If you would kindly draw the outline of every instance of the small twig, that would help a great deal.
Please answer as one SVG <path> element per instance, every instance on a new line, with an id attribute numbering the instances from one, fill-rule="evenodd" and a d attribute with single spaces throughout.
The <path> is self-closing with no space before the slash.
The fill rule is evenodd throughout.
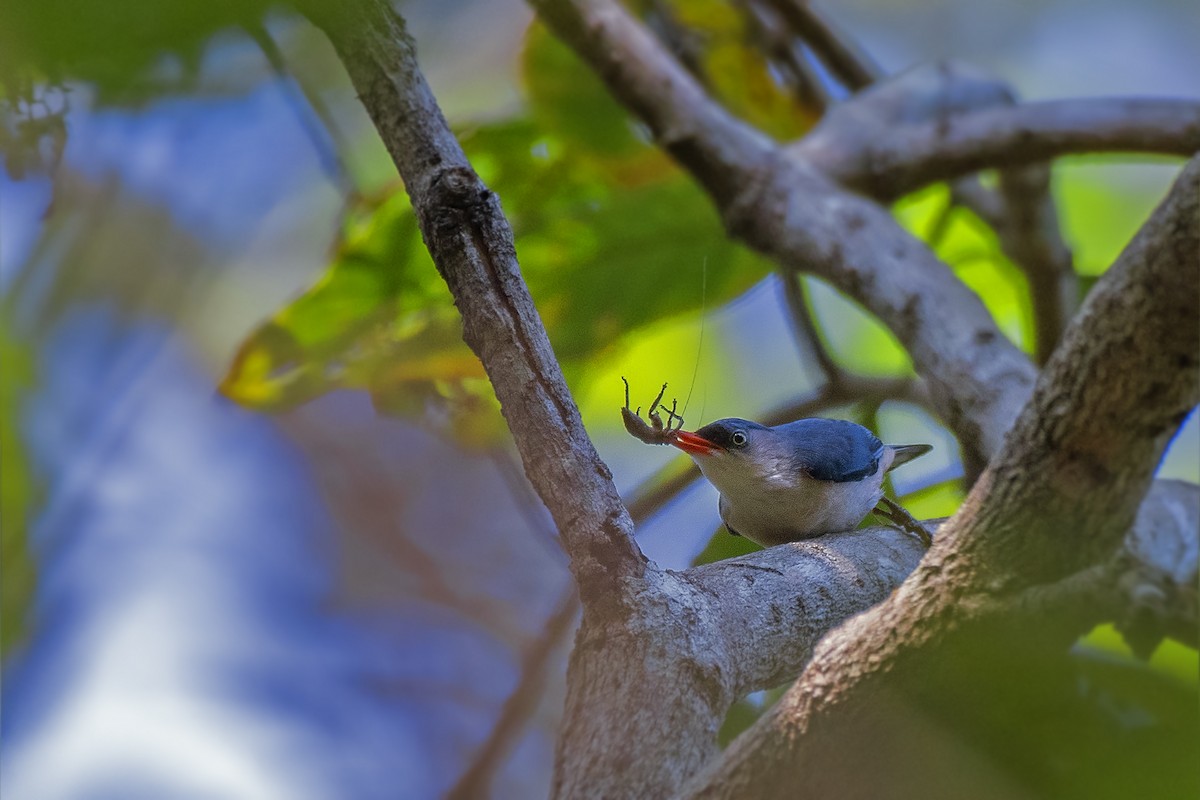
<path id="1" fill-rule="evenodd" d="M 670 4 L 661 0 L 650 0 L 645 16 L 646 24 L 689 72 L 703 85 L 710 88 L 711 82 L 704 64 L 703 45 L 694 31 L 679 22 Z"/>
<path id="2" fill-rule="evenodd" d="M 335 118 L 319 95 L 300 82 L 288 67 L 284 55 L 267 29 L 260 21 L 246 22 L 243 27 L 259 47 L 275 75 L 280 81 L 282 90 L 298 121 L 308 136 L 315 150 L 320 164 L 329 178 L 344 196 L 351 196 L 357 190 L 348 165 L 342 154 L 348 150 L 343 140 Z M 314 124 L 314 114 L 320 125 Z"/>
<path id="3" fill-rule="evenodd" d="M 804 0 L 767 0 L 786 21 L 790 27 L 828 67 L 830 71 L 851 91 L 857 91 L 869 85 L 881 75 L 882 71 L 848 37 Z"/>
<path id="4" fill-rule="evenodd" d="M 1056 347 L 1078 305 L 1079 289 L 1071 251 L 1064 241 L 1050 187 L 1050 169 L 1048 165 L 1033 165 L 1000 171 L 1000 194 L 1004 200 L 1006 212 L 1000 225 L 995 226 L 1002 250 L 1026 275 L 1035 324 L 1036 357 L 1039 364 L 1045 364 Z"/>
<path id="5" fill-rule="evenodd" d="M 781 271 L 780 278 L 783 284 L 784 295 L 793 334 L 798 347 L 809 355 L 817 364 L 828 381 L 832 384 L 840 384 L 846 376 L 846 370 L 838 364 L 825 346 L 810 309 L 803 275 L 793 270 Z"/>
<path id="6" fill-rule="evenodd" d="M 741 0 L 740 4 L 748 21 L 749 31 L 757 46 L 780 70 L 799 104 L 803 107 L 819 113 L 833 103 L 833 98 L 826 84 L 798 46 L 782 29 L 776 11 L 761 0 Z"/>
<path id="7" fill-rule="evenodd" d="M 456 784 L 445 796 L 453 800 L 470 800 L 491 796 L 491 785 L 497 772 L 519 740 L 521 732 L 544 696 L 543 689 L 552 655 L 559 649 L 571 629 L 579 610 L 578 596 L 573 585 L 562 596 L 540 635 L 526 651 L 522 659 L 517 686 L 502 706 L 496 723 L 488 737 Z"/>

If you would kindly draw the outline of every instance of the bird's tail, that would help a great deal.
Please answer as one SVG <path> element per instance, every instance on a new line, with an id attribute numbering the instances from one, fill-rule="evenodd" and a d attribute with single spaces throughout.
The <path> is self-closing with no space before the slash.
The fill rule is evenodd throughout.
<path id="1" fill-rule="evenodd" d="M 892 463 L 890 469 L 893 469 L 917 458 L 929 452 L 933 449 L 932 445 L 924 444 L 916 444 L 914 445 L 892 445 L 895 455 Z"/>

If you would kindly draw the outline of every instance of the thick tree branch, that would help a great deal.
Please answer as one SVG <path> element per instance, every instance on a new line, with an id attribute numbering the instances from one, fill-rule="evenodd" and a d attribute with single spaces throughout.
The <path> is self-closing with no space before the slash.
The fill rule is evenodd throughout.
<path id="1" fill-rule="evenodd" d="M 1064 155 L 1103 152 L 1151 153 L 1186 157 L 1200 151 L 1200 102 L 1188 100 L 1093 98 L 1037 102 L 985 109 L 890 127 L 883 136 L 859 131 L 848 148 L 838 131 L 820 127 L 790 150 L 817 165 L 838 182 L 877 197 L 896 197 L 934 182 L 949 180 L 990 168 L 1030 165 Z"/>
<path id="2" fill-rule="evenodd" d="M 659 140 L 709 191 L 731 232 L 787 268 L 808 271 L 826 279 L 880 317 L 908 348 L 917 371 L 928 381 L 940 415 L 955 430 L 972 461 L 983 464 L 998 449 L 1004 435 L 1031 390 L 1035 373 L 1033 366 L 1000 332 L 980 301 L 924 245 L 906 232 L 878 205 L 837 187 L 803 160 L 785 157 L 771 142 L 721 109 L 625 10 L 610 0 L 535 0 L 534 5 L 560 36 L 587 60 L 616 96 L 645 121 Z"/>
<path id="3" fill-rule="evenodd" d="M 822 635 L 845 619 L 885 597 L 914 567 L 924 550 L 914 538 L 892 528 L 876 527 L 768 549 L 739 558 L 675 573 L 658 574 L 637 613 L 612 624 L 585 624 L 580 628 L 568 675 L 568 692 L 556 762 L 553 797 L 667 797 L 716 754 L 716 732 L 733 702 L 749 690 L 775 684 L 795 675 Z"/>
<path id="4" fill-rule="evenodd" d="M 925 552 L 919 538 L 892 527 L 878 526 L 765 549 L 742 557 L 695 567 L 680 576 L 715 600 L 710 621 L 725 664 L 721 674 L 729 693 L 735 698 L 791 680 L 807 662 L 818 639 L 842 621 L 886 598 L 915 567 Z"/>
<path id="5" fill-rule="evenodd" d="M 973 636 L 976 647 L 987 641 L 979 629 L 995 618 L 986 611 L 1007 596 L 1028 604 L 1032 588 L 1060 580 L 1111 558 L 1124 532 L 1128 530 L 1168 440 L 1200 397 L 1200 201 L 1200 160 L 1189 162 L 1169 195 L 1093 291 L 1043 375 L 998 458 L 979 481 L 958 514 L 944 526 L 928 556 L 909 581 L 883 603 L 825 638 L 809 666 L 781 702 L 727 750 L 723 758 L 691 786 L 690 795 L 709 797 L 793 797 L 800 787 L 816 795 L 826 794 L 862 765 L 846 738 L 871 724 L 873 699 L 881 698 L 883 674 L 889 674 L 890 693 L 916 680 L 924 655 Z M 1048 615 L 1039 633 L 1044 644 L 1065 647 L 1080 631 L 1080 619 Z"/>
<path id="6" fill-rule="evenodd" d="M 995 230 L 1002 250 L 1026 274 L 1034 312 L 1038 363 L 1045 363 L 1078 304 L 1078 292 L 1071 255 L 1062 238 L 1050 189 L 1050 169 L 1046 163 L 1000 169 L 999 190 L 986 189 L 974 175 L 958 178 L 952 185 L 953 202 L 966 206 Z M 888 141 L 894 130 L 1014 105 L 1016 99 L 1005 84 L 968 66 L 953 62 L 917 67 L 872 88 L 831 111 L 818 126 L 796 149 L 818 155 L 829 148 L 841 153 L 856 153 L 864 168 L 873 168 L 868 155 L 879 141 Z"/>
<path id="7" fill-rule="evenodd" d="M 328 35 L 400 172 L 434 261 L 450 289 L 464 321 L 464 337 L 486 368 L 531 482 L 556 521 L 582 592 L 611 592 L 613 573 L 630 576 L 641 575 L 647 563 L 632 539 L 632 523 L 603 464 L 586 433 L 518 267 L 510 228 L 495 197 L 475 175 L 418 68 L 413 41 L 386 0 L 358 0 L 334 7 L 317 1 L 301 5 Z"/>

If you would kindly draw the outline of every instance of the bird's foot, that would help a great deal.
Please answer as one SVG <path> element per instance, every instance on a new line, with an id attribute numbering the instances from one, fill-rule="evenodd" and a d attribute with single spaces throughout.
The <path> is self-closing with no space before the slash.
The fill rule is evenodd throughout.
<path id="1" fill-rule="evenodd" d="M 932 537 L 928 529 L 905 509 L 896 502 L 885 496 L 873 510 L 873 513 L 892 523 L 904 531 L 916 535 L 921 541 L 927 550 L 932 544 Z"/>

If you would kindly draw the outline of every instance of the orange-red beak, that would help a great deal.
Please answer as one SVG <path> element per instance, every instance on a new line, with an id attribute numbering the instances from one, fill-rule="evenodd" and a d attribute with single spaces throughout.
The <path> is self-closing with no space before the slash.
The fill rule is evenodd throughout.
<path id="1" fill-rule="evenodd" d="M 691 455 L 698 455 L 709 456 L 722 450 L 718 445 L 694 433 L 685 431 L 678 431 L 672 445 Z"/>

